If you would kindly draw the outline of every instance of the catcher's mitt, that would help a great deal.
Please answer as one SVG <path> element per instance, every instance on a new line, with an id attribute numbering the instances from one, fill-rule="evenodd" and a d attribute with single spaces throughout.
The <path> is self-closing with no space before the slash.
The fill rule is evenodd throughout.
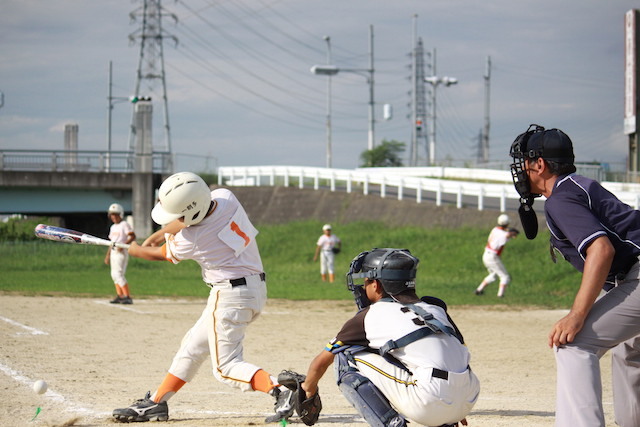
<path id="1" fill-rule="evenodd" d="M 306 376 L 295 372 L 284 370 L 278 376 L 278 382 L 282 385 L 295 392 L 294 404 L 296 412 L 305 425 L 311 426 L 316 423 L 319 417 L 322 407 L 321 399 L 319 393 L 317 392 L 311 397 L 307 399 L 306 396 L 306 392 L 302 389 L 301 384 L 305 381 Z"/>

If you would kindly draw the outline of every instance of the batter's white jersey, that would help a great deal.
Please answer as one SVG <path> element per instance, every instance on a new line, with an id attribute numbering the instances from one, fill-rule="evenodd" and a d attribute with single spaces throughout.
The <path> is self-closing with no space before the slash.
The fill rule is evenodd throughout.
<path id="1" fill-rule="evenodd" d="M 262 273 L 263 268 L 258 248 L 255 239 L 258 232 L 250 221 L 244 209 L 232 192 L 226 189 L 217 189 L 212 192 L 212 199 L 215 205 L 213 213 L 194 226 L 187 227 L 174 236 L 168 235 L 166 247 L 166 258 L 175 263 L 188 259 L 195 260 L 201 266 L 204 283 L 212 284 L 224 280 L 229 280 Z"/>

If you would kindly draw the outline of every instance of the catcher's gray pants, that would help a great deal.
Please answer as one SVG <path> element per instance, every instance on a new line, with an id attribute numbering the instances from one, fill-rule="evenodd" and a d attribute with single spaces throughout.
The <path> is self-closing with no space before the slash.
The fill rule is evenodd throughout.
<path id="1" fill-rule="evenodd" d="M 559 347 L 556 352 L 557 379 L 556 427 L 592 427 L 605 426 L 603 411 L 600 360 L 607 350 L 612 349 L 612 368 L 615 420 L 618 425 L 624 427 L 640 427 L 640 264 L 636 263 L 624 280 L 619 282 L 617 286 L 597 300 L 586 319 L 583 327 L 571 344 Z"/>

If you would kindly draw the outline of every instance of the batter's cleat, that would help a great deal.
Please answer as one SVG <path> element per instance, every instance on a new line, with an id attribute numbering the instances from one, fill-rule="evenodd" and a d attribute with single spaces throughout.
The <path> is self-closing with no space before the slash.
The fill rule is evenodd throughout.
<path id="1" fill-rule="evenodd" d="M 132 299 L 128 296 L 122 298 L 120 303 L 128 305 L 133 304 L 133 303 Z"/>
<path id="2" fill-rule="evenodd" d="M 273 395 L 276 399 L 274 407 L 275 414 L 270 416 L 265 419 L 265 422 L 270 423 L 275 423 L 280 422 L 283 420 L 287 420 L 294 414 L 294 401 L 296 394 L 294 391 L 283 387 L 284 388 L 273 388 Z"/>
<path id="3" fill-rule="evenodd" d="M 123 299 L 122 297 L 118 296 L 109 302 L 112 304 L 118 304 L 122 303 Z"/>
<path id="4" fill-rule="evenodd" d="M 113 417 L 117 421 L 126 423 L 131 422 L 162 421 L 167 421 L 169 417 L 168 412 L 168 406 L 166 401 L 157 403 L 150 399 L 150 392 L 146 393 L 145 398 L 137 400 L 130 406 L 126 408 L 115 409 L 113 412 Z"/>

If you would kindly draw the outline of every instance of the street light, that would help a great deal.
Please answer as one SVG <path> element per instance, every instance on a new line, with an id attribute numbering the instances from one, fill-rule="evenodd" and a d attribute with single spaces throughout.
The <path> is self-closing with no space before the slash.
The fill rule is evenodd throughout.
<path id="1" fill-rule="evenodd" d="M 442 84 L 446 87 L 459 83 L 457 79 L 452 77 L 439 77 L 435 76 L 425 77 L 424 81 L 432 85 L 433 88 L 432 93 L 432 123 L 430 131 L 429 145 L 430 145 L 429 149 L 430 165 L 435 165 L 435 154 L 436 132 L 436 89 L 438 85 Z M 434 64 L 433 68 L 435 73 L 435 52 L 434 55 Z"/>
<path id="2" fill-rule="evenodd" d="M 327 146 L 326 149 L 326 167 L 331 169 L 332 165 L 332 137 L 331 120 L 332 94 L 331 75 L 329 75 L 327 79 L 327 103 L 326 110 L 327 108 L 326 129 Z M 332 61 L 330 36 L 324 36 L 324 40 L 326 41 L 327 45 L 327 64 L 331 64 Z"/>
<path id="3" fill-rule="evenodd" d="M 315 65 L 311 67 L 311 72 L 316 75 L 322 75 L 330 77 L 339 73 L 340 72 L 348 72 L 360 75 L 365 77 L 369 86 L 369 97 L 368 118 L 369 122 L 368 139 L 368 150 L 372 150 L 374 147 L 374 131 L 375 122 L 374 109 L 375 102 L 374 99 L 374 88 L 373 43 L 373 26 L 370 26 L 370 42 L 369 46 L 370 66 L 366 69 L 344 68 L 338 67 L 334 65 Z M 328 114 L 330 114 L 330 100 L 328 100 Z M 328 126 L 330 126 L 330 122 L 328 122 Z M 330 127 L 327 131 L 330 132 Z M 329 42 L 326 37 L 325 40 Z"/>

